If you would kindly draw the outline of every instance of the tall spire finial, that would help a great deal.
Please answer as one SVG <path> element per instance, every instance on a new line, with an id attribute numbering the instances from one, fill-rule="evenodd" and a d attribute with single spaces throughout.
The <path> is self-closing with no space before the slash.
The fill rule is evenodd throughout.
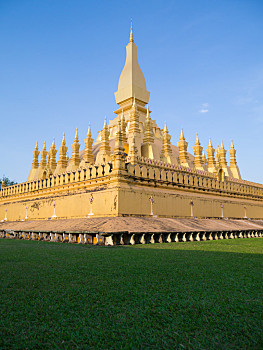
<path id="1" fill-rule="evenodd" d="M 130 42 L 134 42 L 133 37 L 133 31 L 132 24 L 132 20 L 131 18 L 131 22 L 130 33 Z"/>

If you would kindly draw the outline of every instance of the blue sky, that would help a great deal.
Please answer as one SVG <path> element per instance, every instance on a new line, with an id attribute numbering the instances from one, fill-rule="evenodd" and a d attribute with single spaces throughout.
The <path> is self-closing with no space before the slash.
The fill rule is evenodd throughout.
<path id="1" fill-rule="evenodd" d="M 201 144 L 207 149 L 209 135 L 215 148 L 223 140 L 225 147 L 229 149 L 232 137 L 237 151 L 237 159 L 243 179 L 263 183 L 263 39 L 263 0 L 244 0 L 124 1 L 44 0 L 0 0 L 0 112 L 1 122 L 0 153 L 0 172 L 19 182 L 26 180 L 32 163 L 32 153 L 37 139 L 41 150 L 45 140 L 49 149 L 54 135 L 57 149 L 60 145 L 64 131 L 70 152 L 77 126 L 82 147 L 90 121 L 93 138 L 102 127 L 105 114 L 109 120 L 114 117 L 113 111 L 117 108 L 114 96 L 125 60 L 125 47 L 129 39 L 130 18 L 133 18 L 134 40 L 138 47 L 139 62 L 145 76 L 148 90 L 151 94 L 149 104 L 153 117 L 161 128 L 166 119 L 173 143 L 177 143 L 182 125 L 191 152 L 198 131 Z"/>

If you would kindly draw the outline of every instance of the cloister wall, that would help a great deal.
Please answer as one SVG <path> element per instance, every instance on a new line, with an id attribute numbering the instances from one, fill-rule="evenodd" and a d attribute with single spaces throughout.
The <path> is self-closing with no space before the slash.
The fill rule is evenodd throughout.
<path id="1" fill-rule="evenodd" d="M 263 218 L 263 186 L 246 181 L 229 178 L 219 181 L 215 175 L 210 173 L 152 161 L 140 158 L 135 166 L 128 162 L 124 170 L 116 172 L 111 163 L 61 174 L 42 180 L 37 180 L 6 187 L 0 191 L 0 220 L 4 220 L 6 214 L 8 220 L 25 220 L 27 206 L 28 219 L 47 219 L 52 217 L 54 209 L 53 205 L 55 200 L 55 210 L 57 218 L 69 218 L 86 217 L 90 212 L 90 195 L 94 198 L 92 209 L 94 216 L 117 216 L 128 215 L 149 216 L 151 212 L 149 198 L 153 195 L 153 214 L 162 217 L 189 217 L 191 213 L 191 201 L 193 201 L 193 215 L 197 217 L 220 218 L 222 214 L 222 204 L 224 217 L 235 218 L 244 218 L 245 214 L 250 218 Z"/>

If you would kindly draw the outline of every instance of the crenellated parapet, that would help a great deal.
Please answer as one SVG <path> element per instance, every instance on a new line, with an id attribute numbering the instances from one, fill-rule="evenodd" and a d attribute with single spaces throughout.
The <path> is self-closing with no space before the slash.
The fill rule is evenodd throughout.
<path id="1" fill-rule="evenodd" d="M 224 182 L 219 181 L 215 174 L 208 172 L 163 162 L 159 160 L 154 160 L 141 157 L 137 157 L 137 163 L 133 164 L 130 162 L 126 163 L 126 169 L 129 176 L 133 175 L 141 179 L 142 182 L 152 180 L 161 186 L 165 183 L 170 186 L 183 186 L 197 190 L 212 192 L 216 191 L 220 194 L 224 192 L 226 195 L 235 197 L 238 196 L 257 198 L 263 200 L 263 185 L 251 183 L 247 181 L 227 177 Z M 53 175 L 47 178 L 30 181 L 2 188 L 0 192 L 2 198 L 13 197 L 34 192 L 40 193 L 43 189 L 65 186 L 75 183 L 84 184 L 85 181 L 100 178 L 107 177 L 112 174 L 114 167 L 114 163 L 108 162 L 106 164 L 96 165 L 92 165 L 86 168 L 82 168 L 69 172 Z M 121 143 L 115 147 L 115 154 L 121 156 L 120 160 L 124 161 L 124 151 Z M 119 160 L 115 165 L 115 169 L 120 169 Z M 120 176 L 127 177 L 125 173 Z M 119 133 L 119 139 L 121 142 L 121 137 Z"/>
<path id="2" fill-rule="evenodd" d="M 233 178 L 226 178 L 224 182 L 218 180 L 217 176 L 208 172 L 192 169 L 187 167 L 183 167 L 162 163 L 164 162 L 154 162 L 145 160 L 141 158 L 139 158 L 140 163 L 135 165 L 128 163 L 127 168 L 130 175 L 141 179 L 142 182 L 146 180 L 149 185 L 149 180 L 152 180 L 158 187 L 158 183 L 161 185 L 165 184 L 169 186 L 178 186 L 184 189 L 188 188 L 197 191 L 203 191 L 215 193 L 216 191 L 220 197 L 223 193 L 226 196 L 235 197 L 239 198 L 239 196 L 257 198 L 263 201 L 263 185 L 250 183 L 251 182 L 237 180 Z"/>
<path id="3" fill-rule="evenodd" d="M 111 161 L 107 163 L 97 166 L 93 165 L 89 167 L 85 168 L 81 168 L 67 172 L 62 173 L 55 175 L 51 175 L 50 177 L 43 179 L 38 179 L 2 188 L 0 191 L 0 199 L 3 198 L 17 196 L 24 194 L 27 194 L 31 192 L 38 192 L 40 195 L 42 190 L 49 188 L 51 189 L 58 186 L 64 186 L 72 184 L 77 182 L 80 183 L 89 180 L 98 179 L 96 178 L 106 177 L 112 173 L 113 166 Z"/>

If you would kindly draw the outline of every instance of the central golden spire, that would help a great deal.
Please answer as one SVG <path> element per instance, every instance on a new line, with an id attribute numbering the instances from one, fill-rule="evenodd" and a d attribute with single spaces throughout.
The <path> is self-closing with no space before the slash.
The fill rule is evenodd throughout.
<path id="1" fill-rule="evenodd" d="M 133 39 L 133 29 L 131 21 L 130 35 L 130 39 L 128 44 L 126 47 L 126 59 L 124 67 L 120 76 L 118 86 L 118 90 L 115 94 L 116 104 L 122 105 L 126 101 L 136 96 L 136 100 L 138 100 L 146 104 L 148 103 L 150 94 L 147 90 L 144 76 L 138 62 L 137 53 L 137 47 Z"/>

